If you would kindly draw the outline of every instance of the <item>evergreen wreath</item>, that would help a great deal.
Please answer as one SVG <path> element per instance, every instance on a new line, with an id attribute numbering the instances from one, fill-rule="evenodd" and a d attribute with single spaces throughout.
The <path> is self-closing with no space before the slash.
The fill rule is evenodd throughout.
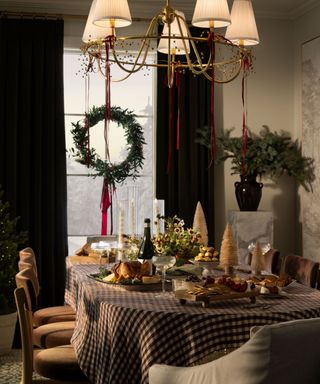
<path id="1" fill-rule="evenodd" d="M 74 128 L 71 131 L 75 147 L 69 150 L 79 163 L 86 164 L 96 172 L 91 176 L 103 176 L 109 185 L 115 186 L 116 183 L 123 183 L 126 178 L 131 177 L 135 179 L 138 175 L 139 169 L 143 168 L 143 145 L 145 142 L 141 125 L 137 122 L 136 117 L 133 112 L 126 109 L 122 109 L 117 106 L 112 106 L 110 110 L 110 120 L 122 126 L 125 132 L 125 136 L 127 140 L 127 147 L 128 155 L 120 164 L 111 163 L 106 159 L 101 159 L 94 148 L 88 148 L 89 138 L 89 129 L 105 118 L 106 114 L 106 108 L 104 104 L 103 106 L 97 107 L 93 106 L 91 110 L 85 114 L 85 118 L 84 123 L 79 122 L 71 124 Z"/>

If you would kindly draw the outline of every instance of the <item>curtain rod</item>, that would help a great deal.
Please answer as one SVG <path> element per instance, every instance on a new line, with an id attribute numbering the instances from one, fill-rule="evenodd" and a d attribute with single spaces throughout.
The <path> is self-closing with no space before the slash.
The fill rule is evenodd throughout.
<path id="1" fill-rule="evenodd" d="M 48 13 L 28 12 L 12 11 L 8 11 L 4 10 L 6 11 L 0 11 L 0 17 L 6 17 L 19 18 L 17 17 L 26 18 L 35 18 L 56 19 L 62 19 L 66 20 L 69 19 L 73 19 L 86 20 L 88 16 L 89 15 L 62 14 L 64 13 L 59 14 L 59 13 L 53 14 L 55 13 Z M 151 19 L 143 18 L 133 18 L 132 21 L 135 22 L 149 22 L 150 20 Z"/>

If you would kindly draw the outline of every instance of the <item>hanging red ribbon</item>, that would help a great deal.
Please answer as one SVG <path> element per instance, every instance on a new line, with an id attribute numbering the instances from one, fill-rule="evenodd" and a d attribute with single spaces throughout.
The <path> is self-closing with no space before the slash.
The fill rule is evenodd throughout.
<path id="1" fill-rule="evenodd" d="M 111 83 L 110 62 L 110 49 L 112 49 L 115 40 L 115 36 L 111 35 L 105 38 L 105 50 L 106 54 L 105 63 L 105 105 L 104 128 L 105 152 L 106 160 L 110 161 L 109 144 L 109 128 L 111 117 L 111 91 L 110 87 Z M 101 235 L 106 235 L 108 227 L 107 218 L 108 210 L 112 203 L 112 194 L 110 191 L 110 186 L 108 183 L 107 179 L 104 179 L 100 206 L 102 213 Z M 113 230 L 113 225 L 112 208 L 111 211 L 111 235 Z"/>
<path id="2" fill-rule="evenodd" d="M 167 170 L 167 174 L 170 173 L 172 165 L 172 146 L 173 126 L 173 89 L 171 86 L 169 89 L 169 106 L 170 104 L 169 110 L 170 108 L 169 115 L 169 128 L 168 153 Z"/>
<path id="3" fill-rule="evenodd" d="M 109 53 L 113 46 L 115 38 L 113 35 L 105 37 L 106 64 L 105 62 L 105 92 L 106 90 L 105 99 L 105 106 L 106 106 L 105 110 L 104 131 L 105 142 L 106 154 L 106 158 L 110 161 L 109 146 L 108 131 L 111 118 L 111 91 L 110 86 L 111 82 L 110 61 Z"/>
<path id="4" fill-rule="evenodd" d="M 177 70 L 176 73 L 176 77 L 175 82 L 177 89 L 178 97 L 178 101 L 177 122 L 177 126 L 176 145 L 176 149 L 179 150 L 180 148 L 180 98 L 181 90 L 180 92 L 181 84 L 181 74 L 180 70 Z"/>
<path id="5" fill-rule="evenodd" d="M 214 114 L 215 106 L 215 79 L 215 70 L 214 66 L 215 56 L 215 39 L 214 32 L 213 30 L 209 32 L 208 39 L 208 43 L 210 48 L 211 66 L 211 79 L 212 77 L 211 84 L 211 129 L 210 144 L 211 154 L 210 165 L 208 166 L 211 166 L 213 161 L 216 159 L 216 143 L 215 120 L 215 112 Z"/>
<path id="6" fill-rule="evenodd" d="M 247 55 L 246 54 L 243 58 L 242 67 L 242 105 L 243 109 L 242 128 L 242 175 L 246 175 L 246 163 L 247 143 L 248 138 L 247 133 L 247 77 L 248 73 L 252 66 L 251 56 Z"/>
<path id="7" fill-rule="evenodd" d="M 107 217 L 108 209 L 111 205 L 111 198 L 110 194 L 109 185 L 107 181 L 107 179 L 104 179 L 102 191 L 101 201 L 100 206 L 102 213 L 101 236 L 102 235 L 106 235 L 107 233 L 107 225 L 108 227 Z"/>

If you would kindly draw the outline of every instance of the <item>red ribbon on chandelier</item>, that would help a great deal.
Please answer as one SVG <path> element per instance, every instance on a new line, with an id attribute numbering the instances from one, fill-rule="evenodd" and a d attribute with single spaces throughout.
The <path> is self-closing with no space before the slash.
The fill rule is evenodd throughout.
<path id="1" fill-rule="evenodd" d="M 247 77 L 249 72 L 252 67 L 252 59 L 250 55 L 244 55 L 242 63 L 242 105 L 243 109 L 242 128 L 242 175 L 246 174 L 245 164 L 247 148 L 247 142 L 248 138 L 247 133 Z"/>
<path id="2" fill-rule="evenodd" d="M 105 149 L 106 157 L 110 162 L 109 143 L 109 128 L 111 117 L 111 92 L 110 85 L 111 81 L 110 66 L 110 49 L 112 49 L 115 40 L 115 36 L 111 35 L 105 38 L 105 49 L 106 53 L 105 64 L 105 108 L 104 129 Z M 108 230 L 108 219 L 107 221 L 108 210 L 111 206 L 111 226 L 110 235 L 113 231 L 112 198 L 112 191 L 107 179 L 104 177 L 100 206 L 102 214 L 101 235 L 106 235 Z"/>
<path id="3" fill-rule="evenodd" d="M 211 79 L 212 77 L 211 84 L 211 126 L 210 145 L 210 149 L 211 155 L 209 168 L 212 164 L 212 163 L 216 158 L 216 143 L 215 120 L 214 106 L 215 100 L 215 90 L 214 86 L 215 72 L 214 64 L 215 58 L 215 48 L 214 31 L 210 31 L 208 34 L 208 42 L 210 50 L 211 64 Z"/>

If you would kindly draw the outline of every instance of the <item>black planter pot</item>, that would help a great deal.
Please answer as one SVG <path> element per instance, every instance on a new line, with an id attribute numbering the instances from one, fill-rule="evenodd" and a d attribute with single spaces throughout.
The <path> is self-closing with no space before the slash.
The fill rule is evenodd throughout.
<path id="1" fill-rule="evenodd" d="M 257 211 L 261 199 L 263 183 L 256 182 L 256 175 L 250 175 L 246 176 L 240 175 L 241 182 L 235 182 L 235 191 L 236 197 L 240 211 Z"/>

